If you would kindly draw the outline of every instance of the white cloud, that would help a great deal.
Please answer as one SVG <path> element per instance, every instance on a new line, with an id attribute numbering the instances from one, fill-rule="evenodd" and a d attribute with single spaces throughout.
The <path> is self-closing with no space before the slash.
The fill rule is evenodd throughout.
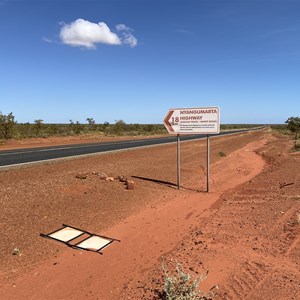
<path id="1" fill-rule="evenodd" d="M 47 43 L 53 43 L 53 40 L 50 39 L 46 37 L 43 37 L 42 40 Z"/>
<path id="2" fill-rule="evenodd" d="M 122 43 L 121 39 L 119 38 L 117 34 L 113 33 L 110 29 L 104 22 L 94 23 L 82 19 L 78 19 L 70 24 L 62 24 L 62 27 L 60 31 L 60 37 L 63 43 L 68 45 L 85 47 L 89 49 L 93 49 L 96 48 L 96 44 L 100 43 L 112 45 L 121 45 Z"/>
<path id="3" fill-rule="evenodd" d="M 107 24 L 103 22 L 95 23 L 90 22 L 86 20 L 81 19 L 77 19 L 69 24 L 61 23 L 60 38 L 62 42 L 67 45 L 73 46 L 84 47 L 88 49 L 95 49 L 98 43 L 113 45 L 128 45 L 131 47 L 136 47 L 138 43 L 137 39 L 132 33 L 134 30 L 124 24 L 120 24 L 116 25 L 116 30 L 118 31 L 119 35 L 111 31 Z M 46 42 L 52 42 L 50 39 L 44 38 L 42 39 Z"/>
<path id="4" fill-rule="evenodd" d="M 128 27 L 124 24 L 117 24 L 116 27 L 117 30 L 120 31 L 124 30 L 129 31 L 133 30 L 129 27 Z"/>
<path id="5" fill-rule="evenodd" d="M 123 39 L 123 43 L 126 44 L 127 44 L 134 48 L 135 47 L 137 46 L 138 42 L 136 38 L 131 34 L 126 34 L 126 35 Z"/>
<path id="6" fill-rule="evenodd" d="M 138 43 L 138 41 L 136 37 L 131 33 L 134 30 L 124 24 L 119 24 L 115 26 L 117 30 L 122 36 L 122 42 L 123 44 L 127 44 L 131 46 L 132 47 L 136 47 Z"/>

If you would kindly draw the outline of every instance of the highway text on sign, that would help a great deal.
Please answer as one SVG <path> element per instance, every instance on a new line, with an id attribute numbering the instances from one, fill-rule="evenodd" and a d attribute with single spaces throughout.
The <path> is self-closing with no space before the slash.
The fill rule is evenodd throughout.
<path id="1" fill-rule="evenodd" d="M 170 134 L 218 134 L 220 131 L 220 111 L 219 107 L 204 107 L 202 108 L 182 108 L 170 109 L 166 116 L 164 120 L 164 124 Z"/>

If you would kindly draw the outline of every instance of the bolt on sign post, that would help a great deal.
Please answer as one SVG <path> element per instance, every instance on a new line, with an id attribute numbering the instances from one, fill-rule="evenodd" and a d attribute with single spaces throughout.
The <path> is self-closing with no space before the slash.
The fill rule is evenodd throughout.
<path id="1" fill-rule="evenodd" d="M 218 134 L 220 131 L 220 111 L 219 107 L 203 107 L 201 108 L 180 108 L 170 109 L 164 119 L 164 124 L 169 133 L 172 134 L 177 135 L 177 179 L 178 189 L 180 189 L 180 135 L 185 134 L 207 134 L 207 192 L 209 192 L 209 180 L 210 150 L 210 146 L 209 135 L 214 134 Z"/>

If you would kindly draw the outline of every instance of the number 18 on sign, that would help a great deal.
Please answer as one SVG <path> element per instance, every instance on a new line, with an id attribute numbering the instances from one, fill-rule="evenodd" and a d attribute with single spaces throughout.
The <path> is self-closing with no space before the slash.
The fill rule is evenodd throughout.
<path id="1" fill-rule="evenodd" d="M 219 107 L 204 107 L 202 108 L 182 108 L 170 109 L 164 119 L 164 124 L 170 134 L 177 134 L 177 172 L 178 190 L 180 187 L 180 134 L 207 134 L 207 191 L 209 191 L 209 159 L 210 157 L 209 152 L 210 148 L 209 141 L 209 134 L 218 134 L 220 131 L 220 111 Z"/>

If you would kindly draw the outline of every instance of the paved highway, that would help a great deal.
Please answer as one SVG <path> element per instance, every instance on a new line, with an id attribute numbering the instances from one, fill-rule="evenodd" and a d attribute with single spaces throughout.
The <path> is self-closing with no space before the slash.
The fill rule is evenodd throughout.
<path id="1" fill-rule="evenodd" d="M 16 165 L 44 161 L 76 156 L 93 154 L 96 153 L 121 150 L 140 147 L 154 145 L 171 143 L 176 141 L 176 136 L 170 136 L 166 137 L 122 141 L 93 143 L 48 147 L 44 147 L 25 149 L 10 150 L 0 151 L 0 168 Z M 206 137 L 206 135 L 183 135 L 179 137 L 181 141 L 192 140 Z M 222 132 L 218 135 L 224 135 L 246 131 L 248 130 L 240 130 L 238 131 L 232 131 Z"/>

